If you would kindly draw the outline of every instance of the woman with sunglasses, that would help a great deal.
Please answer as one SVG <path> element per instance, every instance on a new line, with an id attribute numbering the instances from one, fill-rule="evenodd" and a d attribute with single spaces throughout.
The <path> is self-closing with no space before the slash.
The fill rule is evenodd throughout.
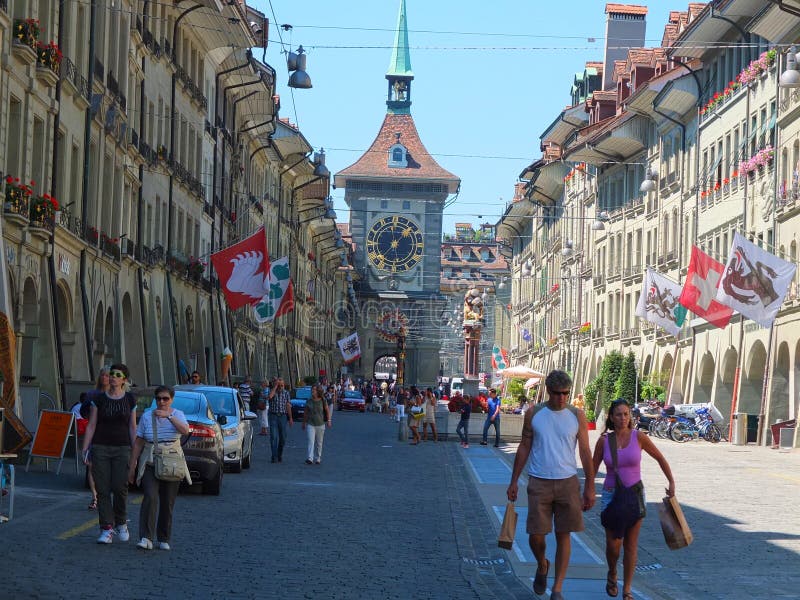
<path id="1" fill-rule="evenodd" d="M 96 542 L 110 544 L 116 534 L 121 541 L 129 541 L 129 534 L 127 524 L 127 477 L 131 448 L 136 432 L 136 399 L 126 389 L 129 371 L 126 365 L 117 363 L 109 367 L 109 384 L 106 390 L 92 396 L 89 420 L 83 442 L 84 463 L 91 468 L 97 491 L 99 524 L 102 531 Z"/>
<path id="2" fill-rule="evenodd" d="M 668 462 L 649 437 L 639 434 L 639 430 L 633 429 L 630 407 L 625 399 L 618 399 L 611 404 L 603 433 L 597 442 L 593 457 L 593 464 L 596 473 L 602 461 L 605 463 L 606 472 L 601 499 L 601 512 L 608 506 L 614 496 L 617 476 L 623 486 L 629 487 L 641 481 L 641 459 L 643 450 L 657 461 L 668 481 L 666 492 L 670 497 L 675 495 L 675 483 Z M 617 564 L 622 549 L 624 548 L 623 567 L 623 600 L 633 600 L 632 590 L 632 581 L 638 553 L 638 539 L 643 519 L 639 519 L 634 525 L 616 533 L 606 527 L 606 556 L 608 567 L 606 591 L 609 596 L 616 597 L 618 593 Z M 607 431 L 616 437 L 617 453 L 617 471 L 615 472 L 612 452 Z M 621 532 L 624 537 L 616 538 Z"/>
<path id="3" fill-rule="evenodd" d="M 128 473 L 128 482 L 138 482 L 143 490 L 143 502 L 140 510 L 139 529 L 140 542 L 136 545 L 142 549 L 153 550 L 153 540 L 157 539 L 159 550 L 170 550 L 170 545 L 173 509 L 175 500 L 179 491 L 180 481 L 166 481 L 156 478 L 152 459 L 154 435 L 153 427 L 155 422 L 159 446 L 173 444 L 179 441 L 181 436 L 189 433 L 189 425 L 183 412 L 173 408 L 174 390 L 170 387 L 161 385 L 155 389 L 156 407 L 144 412 L 138 426 Z M 158 516 L 156 525 L 156 511 Z"/>

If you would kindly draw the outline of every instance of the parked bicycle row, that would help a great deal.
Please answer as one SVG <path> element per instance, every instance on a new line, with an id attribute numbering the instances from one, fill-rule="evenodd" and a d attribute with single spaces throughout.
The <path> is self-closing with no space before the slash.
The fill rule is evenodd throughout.
<path id="1" fill-rule="evenodd" d="M 677 407 L 673 405 L 662 407 L 651 403 L 645 405 L 637 404 L 633 411 L 636 428 L 646 432 L 650 435 L 665 439 L 671 439 L 680 443 L 700 439 L 713 443 L 728 440 L 721 426 L 722 418 L 721 414 L 710 406 L 685 405 Z"/>

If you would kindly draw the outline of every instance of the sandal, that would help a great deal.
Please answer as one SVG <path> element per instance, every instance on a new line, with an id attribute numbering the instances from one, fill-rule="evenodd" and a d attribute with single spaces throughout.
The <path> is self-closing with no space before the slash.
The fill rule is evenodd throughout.
<path id="1" fill-rule="evenodd" d="M 623 592 L 622 600 L 635 600 L 634 595 L 630 592 Z"/>
<path id="2" fill-rule="evenodd" d="M 607 576 L 607 582 L 605 588 L 607 595 L 611 597 L 616 597 L 618 594 L 618 585 L 616 572 L 612 575 L 611 571 L 608 571 Z"/>
<path id="3" fill-rule="evenodd" d="M 89 510 L 96 510 L 97 508 L 97 499 L 93 497 L 87 508 Z"/>

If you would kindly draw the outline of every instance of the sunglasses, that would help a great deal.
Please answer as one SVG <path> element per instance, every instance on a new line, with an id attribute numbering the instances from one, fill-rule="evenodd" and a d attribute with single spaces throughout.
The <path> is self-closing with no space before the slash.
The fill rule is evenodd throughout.
<path id="1" fill-rule="evenodd" d="M 126 378 L 126 374 L 122 372 L 117 370 L 113 370 L 108 373 L 110 377 L 121 378 Z"/>
<path id="2" fill-rule="evenodd" d="M 166 402 L 170 401 L 172 399 L 171 397 L 167 395 L 168 396 L 157 396 L 156 399 L 157 401 Z"/>
<path id="3" fill-rule="evenodd" d="M 549 394 L 552 395 L 556 395 L 565 396 L 570 394 L 570 390 L 549 390 Z"/>

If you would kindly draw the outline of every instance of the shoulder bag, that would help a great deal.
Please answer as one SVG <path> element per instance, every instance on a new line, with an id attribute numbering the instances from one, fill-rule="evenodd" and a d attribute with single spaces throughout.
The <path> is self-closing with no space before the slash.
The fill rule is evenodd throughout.
<path id="1" fill-rule="evenodd" d="M 615 433 L 609 433 L 607 438 L 611 452 L 615 478 L 615 490 L 612 500 L 601 513 L 601 523 L 603 527 L 610 531 L 615 539 L 623 538 L 626 532 L 646 515 L 646 506 L 643 493 L 643 485 L 641 480 L 628 487 L 623 486 L 618 470 L 617 442 Z M 631 443 L 636 441 L 632 438 Z"/>
<path id="2" fill-rule="evenodd" d="M 153 436 L 153 465 L 156 478 L 163 481 L 180 481 L 184 479 L 186 475 L 186 464 L 183 452 L 179 442 L 166 445 L 159 445 L 157 435 L 157 419 L 154 411 L 152 412 Z"/>

